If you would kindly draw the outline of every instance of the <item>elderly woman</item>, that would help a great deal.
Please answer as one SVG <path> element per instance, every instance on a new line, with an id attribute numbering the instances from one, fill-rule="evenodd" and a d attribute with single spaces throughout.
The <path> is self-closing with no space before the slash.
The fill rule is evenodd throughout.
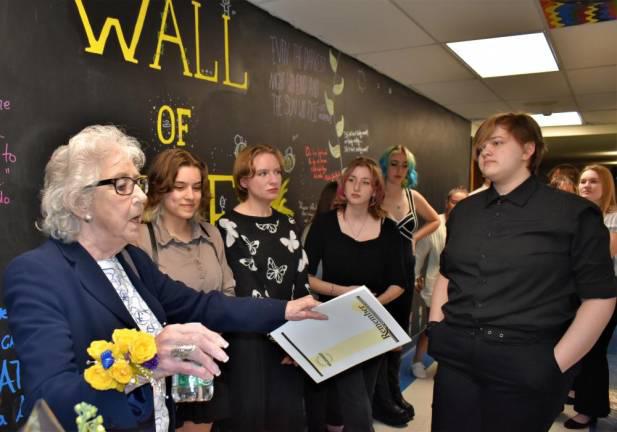
<path id="1" fill-rule="evenodd" d="M 575 365 L 591 348 L 606 326 L 614 310 L 617 285 L 609 252 L 609 235 L 603 223 L 600 209 L 589 201 L 544 185 L 535 175 L 545 149 L 540 126 L 527 114 L 508 113 L 492 116 L 481 125 L 473 140 L 480 171 L 492 183 L 488 189 L 462 200 L 451 213 L 447 222 L 447 241 L 441 257 L 440 273 L 434 287 L 429 318 L 429 354 L 440 363 L 434 382 L 432 431 L 474 432 L 478 431 L 535 432 L 547 431 L 561 410 L 576 371 Z"/>
<path id="2" fill-rule="evenodd" d="M 170 387 L 166 377 L 176 373 L 193 375 L 206 379 L 221 372 L 214 360 L 226 361 L 226 341 L 203 325 L 218 331 L 269 332 L 287 320 L 321 316 L 310 310 L 317 303 L 310 297 L 289 302 L 266 299 L 259 300 L 228 298 L 219 292 L 200 293 L 162 274 L 143 251 L 127 244 L 137 241 L 147 189 L 147 179 L 138 173 L 145 160 L 138 142 L 113 126 L 92 126 L 86 128 L 54 152 L 46 168 L 42 205 L 42 228 L 51 238 L 41 246 L 20 256 L 10 263 L 4 274 L 4 290 L 10 318 L 9 325 L 21 365 L 26 398 L 25 415 L 29 412 L 37 399 L 45 399 L 66 429 L 75 429 L 74 405 L 82 401 L 95 405 L 109 430 L 173 430 L 173 401 L 167 394 Z M 135 328 L 155 335 L 159 362 L 151 382 L 140 386 L 127 386 L 126 392 L 94 390 L 84 379 L 84 370 L 88 365 L 87 348 L 94 339 L 110 340 L 113 331 L 120 328 Z"/>

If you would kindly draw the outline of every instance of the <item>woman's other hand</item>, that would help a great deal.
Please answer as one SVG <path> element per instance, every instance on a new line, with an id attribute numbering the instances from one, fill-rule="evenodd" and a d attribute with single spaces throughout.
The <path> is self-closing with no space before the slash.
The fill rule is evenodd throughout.
<path id="1" fill-rule="evenodd" d="M 294 321 L 308 319 L 326 320 L 327 316 L 313 310 L 312 309 L 321 303 L 312 297 L 312 296 L 308 295 L 301 298 L 289 301 L 286 306 L 285 313 L 285 320 Z"/>
<path id="2" fill-rule="evenodd" d="M 196 376 L 203 379 L 210 379 L 214 376 L 220 375 L 220 368 L 215 361 L 227 362 L 228 357 L 224 350 L 229 344 L 219 334 L 208 329 L 200 323 L 188 323 L 186 324 L 175 324 L 166 326 L 156 337 L 157 351 L 159 358 L 159 363 L 155 373 L 155 377 L 163 377 L 179 373 Z M 177 355 L 180 347 L 189 352 L 182 358 Z M 196 347 L 191 350 L 192 346 Z"/>

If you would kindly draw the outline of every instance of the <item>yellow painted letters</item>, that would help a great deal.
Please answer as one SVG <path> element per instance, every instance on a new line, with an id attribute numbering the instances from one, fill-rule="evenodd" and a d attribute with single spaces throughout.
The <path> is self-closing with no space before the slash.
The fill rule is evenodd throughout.
<path id="1" fill-rule="evenodd" d="M 193 76 L 189 69 L 185 51 L 181 37 L 174 9 L 172 0 L 166 0 L 161 22 L 158 41 L 153 63 L 148 66 L 159 71 L 161 69 L 160 62 L 160 58 L 163 41 L 173 43 L 177 45 L 180 52 L 183 65 L 183 75 L 189 77 Z M 167 23 L 168 15 L 171 16 L 172 23 L 174 28 L 175 35 L 169 35 L 165 33 Z"/>
<path id="2" fill-rule="evenodd" d="M 229 66 L 229 43 L 228 26 L 228 22 L 231 18 L 227 15 L 223 15 L 222 17 L 224 21 L 224 42 L 225 64 L 225 79 L 223 82 L 223 84 L 228 86 L 246 90 L 248 87 L 248 73 L 244 71 L 244 82 L 241 84 L 231 81 L 230 77 Z"/>
<path id="3" fill-rule="evenodd" d="M 199 13 L 198 11 L 201 5 L 198 1 L 193 0 L 192 3 L 194 7 L 194 15 L 195 37 L 195 50 L 196 68 L 194 76 L 195 78 L 213 82 L 218 82 L 218 61 L 214 60 L 214 71 L 212 75 L 205 75 L 201 73 L 200 52 L 199 27 Z"/>
<path id="4" fill-rule="evenodd" d="M 135 54 L 136 48 L 139 41 L 148 7 L 150 0 L 142 0 L 130 45 L 127 45 L 119 20 L 116 18 L 107 18 L 100 33 L 98 40 L 94 35 L 91 24 L 84 7 L 82 0 L 75 0 L 76 5 L 88 40 L 89 46 L 85 48 L 86 52 L 102 55 L 104 51 L 111 29 L 114 27 L 125 61 L 134 63 L 138 63 Z"/>

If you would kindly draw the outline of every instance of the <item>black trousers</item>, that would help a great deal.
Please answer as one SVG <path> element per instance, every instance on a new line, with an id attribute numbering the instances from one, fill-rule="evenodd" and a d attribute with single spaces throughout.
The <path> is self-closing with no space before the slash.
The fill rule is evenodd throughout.
<path id="1" fill-rule="evenodd" d="M 581 361 L 581 369 L 574 382 L 575 399 L 574 410 L 579 413 L 592 417 L 604 417 L 608 416 L 610 412 L 609 393 L 609 371 L 607 357 L 607 350 L 617 323 L 617 308 L 610 321 L 598 340 L 591 349 Z"/>
<path id="2" fill-rule="evenodd" d="M 562 374 L 554 358 L 553 349 L 559 337 L 542 337 L 492 328 L 479 328 L 475 329 L 451 326 L 443 322 L 431 328 L 429 342 L 429 354 L 439 362 L 434 388 L 432 420 L 432 432 L 547 432 L 561 410 L 576 372 L 574 368 Z"/>

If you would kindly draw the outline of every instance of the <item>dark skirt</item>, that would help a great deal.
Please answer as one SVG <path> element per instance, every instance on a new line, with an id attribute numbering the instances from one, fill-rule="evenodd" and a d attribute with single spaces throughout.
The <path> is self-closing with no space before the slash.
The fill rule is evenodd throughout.
<path id="1" fill-rule="evenodd" d="M 230 360 L 223 366 L 230 393 L 230 417 L 226 420 L 216 423 L 218 430 L 226 432 L 304 432 L 306 423 L 304 409 L 304 373 L 301 368 L 293 365 L 282 365 L 281 360 L 287 355 L 280 347 L 264 335 L 254 334 L 226 334 L 225 338 L 230 344 L 227 350 Z"/>

